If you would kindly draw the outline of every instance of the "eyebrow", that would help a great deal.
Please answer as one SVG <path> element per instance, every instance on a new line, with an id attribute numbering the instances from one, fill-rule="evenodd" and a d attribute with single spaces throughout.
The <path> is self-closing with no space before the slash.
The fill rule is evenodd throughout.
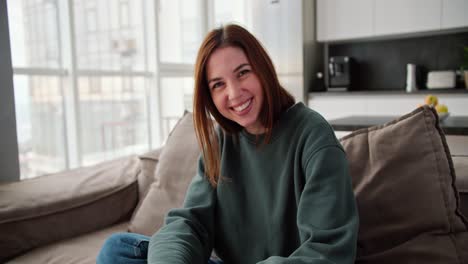
<path id="1" fill-rule="evenodd" d="M 235 68 L 233 72 L 235 72 L 239 71 L 242 67 L 251 65 L 247 63 L 244 63 Z"/>
<path id="2" fill-rule="evenodd" d="M 250 66 L 250 64 L 248 63 L 245 63 L 241 64 L 234 69 L 233 72 L 237 72 L 238 71 L 245 66 Z M 221 78 L 219 77 L 218 77 L 208 80 L 208 84 L 210 84 L 212 82 L 221 80 Z"/>

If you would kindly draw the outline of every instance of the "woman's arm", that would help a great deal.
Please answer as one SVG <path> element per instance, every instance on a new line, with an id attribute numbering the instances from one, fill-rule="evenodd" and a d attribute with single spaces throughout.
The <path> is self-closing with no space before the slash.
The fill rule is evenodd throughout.
<path id="1" fill-rule="evenodd" d="M 166 217 L 166 224 L 156 233 L 152 236 L 149 244 L 148 263 L 153 264 L 179 264 L 202 263 L 207 263 L 213 247 L 213 242 L 214 210 L 216 199 L 216 190 L 210 184 L 204 176 L 203 163 L 200 158 L 198 172 L 191 183 L 186 196 L 183 208 L 171 210 Z"/>
<path id="2" fill-rule="evenodd" d="M 348 166 L 344 151 L 338 146 L 331 145 L 323 148 L 310 155 L 305 166 L 306 182 L 298 205 L 297 222 L 302 244 L 288 258 L 272 256 L 258 264 L 266 264 L 295 263 L 324 264 L 349 264 L 354 263 L 356 251 L 358 224 L 358 214 L 352 189 L 351 180 L 348 170 Z"/>

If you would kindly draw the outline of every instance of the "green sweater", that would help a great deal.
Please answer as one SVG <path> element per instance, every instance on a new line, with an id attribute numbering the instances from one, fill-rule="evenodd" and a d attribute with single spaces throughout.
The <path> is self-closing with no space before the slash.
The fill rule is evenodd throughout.
<path id="1" fill-rule="evenodd" d="M 358 225 L 358 217 L 345 153 L 328 123 L 316 112 L 299 102 L 282 114 L 274 128 L 271 143 L 264 145 L 256 146 L 256 137 L 244 131 L 237 136 L 221 133 L 221 174 L 223 178 L 216 189 L 211 186 L 204 175 L 203 162 L 200 158 L 198 173 L 194 178 L 188 190 L 183 208 L 171 210 L 166 217 L 166 225 L 151 237 L 149 248 L 148 263 L 163 263 L 172 264 L 185 263 L 206 264 L 213 248 L 218 256 L 227 264 L 274 263 L 308 263 L 312 264 L 327 263 L 354 263 Z"/>

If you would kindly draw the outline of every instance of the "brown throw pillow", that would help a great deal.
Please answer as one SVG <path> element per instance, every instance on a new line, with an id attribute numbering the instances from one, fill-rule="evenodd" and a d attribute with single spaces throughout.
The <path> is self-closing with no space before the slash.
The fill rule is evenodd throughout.
<path id="1" fill-rule="evenodd" d="M 349 160 L 351 174 L 360 217 L 360 225 L 356 263 L 441 263 L 468 263 L 468 222 L 460 213 L 458 195 L 455 184 L 455 172 L 447 144 L 436 113 L 431 107 L 421 107 L 409 114 L 387 124 L 357 131 L 341 139 Z"/>
<path id="2" fill-rule="evenodd" d="M 130 223 L 128 231 L 148 235 L 152 235 L 163 225 L 165 216 L 170 209 L 182 206 L 188 186 L 196 172 L 197 161 L 200 153 L 193 125 L 193 115 L 187 112 L 181 119 L 171 133 L 160 155 L 156 170 L 156 180 L 152 183 L 148 192 L 140 206 L 135 213 Z"/>

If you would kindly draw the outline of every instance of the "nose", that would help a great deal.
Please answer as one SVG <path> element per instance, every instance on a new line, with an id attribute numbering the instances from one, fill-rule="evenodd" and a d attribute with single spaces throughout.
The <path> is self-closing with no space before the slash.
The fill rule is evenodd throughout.
<path id="1" fill-rule="evenodd" d="M 235 80 L 234 81 L 230 81 L 228 84 L 227 90 L 228 94 L 228 99 L 230 100 L 237 99 L 241 94 L 241 89 L 239 81 Z"/>

